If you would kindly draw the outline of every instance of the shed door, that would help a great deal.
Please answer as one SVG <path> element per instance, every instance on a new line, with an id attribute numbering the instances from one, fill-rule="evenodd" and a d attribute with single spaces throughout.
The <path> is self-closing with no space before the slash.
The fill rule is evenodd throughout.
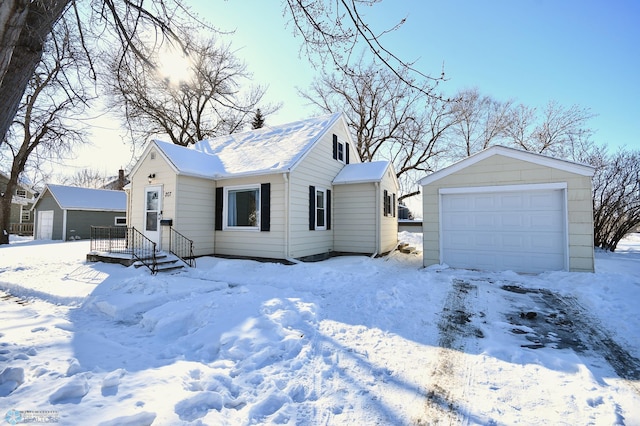
<path id="1" fill-rule="evenodd" d="M 447 194 L 441 195 L 441 262 L 453 267 L 489 270 L 512 270 L 518 272 L 538 273 L 549 270 L 566 270 L 566 249 L 567 243 L 565 198 L 563 189 L 545 189 L 545 190 Z"/>
<path id="2" fill-rule="evenodd" d="M 38 211 L 37 226 L 38 226 L 37 239 L 52 239 L 54 213 L 53 209 L 48 211 Z"/>

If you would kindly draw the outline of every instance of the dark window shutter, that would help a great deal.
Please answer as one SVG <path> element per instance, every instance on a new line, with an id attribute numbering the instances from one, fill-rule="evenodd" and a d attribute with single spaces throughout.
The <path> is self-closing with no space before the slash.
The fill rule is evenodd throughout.
<path id="1" fill-rule="evenodd" d="M 396 209 L 397 211 L 396 202 L 396 196 L 395 192 L 392 196 L 392 210 L 391 212 L 393 217 L 396 217 Z"/>
<path id="2" fill-rule="evenodd" d="M 316 193 L 315 186 L 309 186 L 309 230 L 315 230 L 315 216 L 316 212 L 315 201 Z"/>
<path id="3" fill-rule="evenodd" d="M 261 187 L 260 217 L 260 230 L 266 232 L 270 231 L 270 183 L 262 183 Z"/>
<path id="4" fill-rule="evenodd" d="M 383 200 L 383 205 L 384 215 L 387 216 L 388 214 L 389 199 L 388 192 L 387 190 L 384 190 Z"/>
<path id="5" fill-rule="evenodd" d="M 215 214 L 214 220 L 215 224 L 215 230 L 222 230 L 223 228 L 222 223 L 223 225 L 223 198 L 224 196 L 223 187 L 217 187 L 215 191 L 215 210 L 214 214 Z"/>
<path id="6" fill-rule="evenodd" d="M 347 143 L 345 143 L 345 152 L 346 150 L 345 156 L 345 160 L 346 164 L 350 164 L 350 153 L 349 144 Z"/>
<path id="7" fill-rule="evenodd" d="M 331 229 L 331 190 L 327 190 L 326 192 L 327 196 L 326 205 L 326 229 L 329 230 Z"/>
<path id="8" fill-rule="evenodd" d="M 333 134 L 333 159 L 337 159 L 338 147 L 338 140 L 337 135 Z"/>

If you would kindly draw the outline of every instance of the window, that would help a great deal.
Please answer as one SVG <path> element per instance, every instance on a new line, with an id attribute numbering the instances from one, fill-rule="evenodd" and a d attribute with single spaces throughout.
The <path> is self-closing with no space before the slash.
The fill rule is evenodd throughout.
<path id="1" fill-rule="evenodd" d="M 23 189 L 17 189 L 16 192 L 16 196 L 22 198 L 27 198 L 27 191 Z"/>
<path id="2" fill-rule="evenodd" d="M 115 217 L 115 226 L 126 226 L 126 217 Z"/>
<path id="3" fill-rule="evenodd" d="M 316 222 L 315 229 L 320 230 L 326 229 L 326 191 L 321 189 L 316 189 Z"/>
<path id="4" fill-rule="evenodd" d="M 23 209 L 21 212 L 21 222 L 28 222 L 30 219 L 30 210 Z"/>
<path id="5" fill-rule="evenodd" d="M 384 216 L 389 216 L 396 217 L 395 209 L 396 211 L 396 194 L 391 194 L 386 190 L 384 190 L 383 202 L 383 206 Z"/>
<path id="6" fill-rule="evenodd" d="M 331 190 L 327 189 L 317 188 L 314 186 L 309 186 L 309 230 L 331 230 Z"/>
<path id="7" fill-rule="evenodd" d="M 226 213 L 223 214 L 226 219 L 225 226 L 229 228 L 260 229 L 260 187 L 237 187 L 225 188 Z"/>
<path id="8" fill-rule="evenodd" d="M 335 133 L 333 136 L 333 158 L 336 160 L 341 162 L 345 164 L 349 164 L 349 147 L 348 143 L 340 141 Z"/>

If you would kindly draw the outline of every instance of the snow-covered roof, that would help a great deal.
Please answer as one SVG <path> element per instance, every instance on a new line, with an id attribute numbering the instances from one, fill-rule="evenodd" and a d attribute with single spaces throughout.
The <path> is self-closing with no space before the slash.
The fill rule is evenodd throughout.
<path id="1" fill-rule="evenodd" d="M 333 181 L 333 185 L 377 182 L 381 181 L 390 165 L 389 161 L 378 161 L 374 162 L 356 163 L 346 165 L 338 174 Z"/>
<path id="2" fill-rule="evenodd" d="M 495 155 L 499 155 L 561 170 L 574 173 L 585 176 L 593 176 L 595 170 L 592 166 L 561 159 L 550 157 L 545 155 L 498 145 L 490 147 L 445 168 L 437 171 L 421 179 L 418 183 L 423 186 L 432 183 L 449 175 Z"/>
<path id="3" fill-rule="evenodd" d="M 310 149 L 341 117 L 341 112 L 275 126 L 266 126 L 262 128 L 201 141 L 188 148 L 164 142 L 154 141 L 158 147 L 175 167 L 178 173 L 214 179 L 242 175 L 276 173 L 291 170 L 306 154 Z"/>
<path id="4" fill-rule="evenodd" d="M 71 210 L 110 211 L 126 211 L 126 193 L 122 191 L 108 190 L 87 188 L 48 184 L 42 194 L 46 193 L 47 188 L 62 209 Z"/>

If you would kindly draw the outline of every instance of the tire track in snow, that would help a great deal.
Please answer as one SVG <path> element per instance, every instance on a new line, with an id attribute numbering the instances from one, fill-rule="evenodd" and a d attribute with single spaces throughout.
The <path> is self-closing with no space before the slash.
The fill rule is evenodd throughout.
<path id="1" fill-rule="evenodd" d="M 464 356 L 465 345 L 469 338 L 482 337 L 482 332 L 470 324 L 472 313 L 468 312 L 466 306 L 475 306 L 476 302 L 468 303 L 470 298 L 477 298 L 478 287 L 461 279 L 453 279 L 452 288 L 446 297 L 438 327 L 440 334 L 438 341 L 438 357 L 431 375 L 427 391 L 425 423 L 419 420 L 418 424 L 466 424 L 468 420 L 465 409 L 460 405 L 460 401 L 464 401 L 464 396 L 473 382 L 473 367 Z"/>

